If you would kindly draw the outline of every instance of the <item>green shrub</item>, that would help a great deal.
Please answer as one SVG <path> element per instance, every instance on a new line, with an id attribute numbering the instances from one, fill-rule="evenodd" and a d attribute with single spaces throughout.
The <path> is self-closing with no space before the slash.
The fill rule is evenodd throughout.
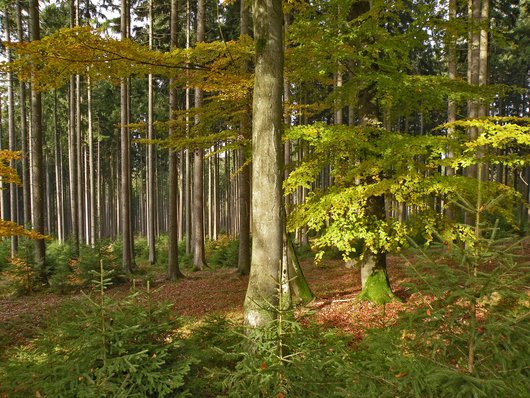
<path id="1" fill-rule="evenodd" d="M 29 345 L 17 349 L 9 356 L 1 384 L 10 397 L 44 396 L 53 397 L 174 397 L 186 395 L 183 388 L 184 378 L 189 371 L 192 361 L 180 354 L 182 341 L 178 333 L 180 322 L 171 313 L 170 306 L 154 301 L 149 290 L 142 292 L 138 291 L 119 301 L 112 299 L 104 293 L 104 286 L 110 282 L 107 271 L 99 274 L 99 292 L 81 299 L 68 301 L 49 322 L 39 337 Z"/>
<path id="2" fill-rule="evenodd" d="M 206 252 L 209 265 L 219 267 L 237 267 L 238 262 L 239 244 L 239 239 L 234 239 L 226 235 L 220 235 L 217 240 L 208 241 L 206 245 Z"/>
<path id="3" fill-rule="evenodd" d="M 48 282 L 52 290 L 63 293 L 76 286 L 76 281 L 71 261 L 72 257 L 72 252 L 71 247 L 68 243 L 64 244 L 56 240 L 48 244 L 46 250 L 46 263 L 49 277 Z"/>
<path id="4" fill-rule="evenodd" d="M 3 239 L 5 240 L 0 240 L 0 273 L 7 268 L 8 268 L 9 264 L 10 252 L 10 241 L 7 239 Z"/>
<path id="5" fill-rule="evenodd" d="M 29 293 L 40 288 L 42 284 L 38 279 L 38 273 L 35 269 L 32 256 L 33 250 L 33 241 L 29 239 L 20 238 L 18 250 L 16 256 L 11 259 L 10 252 L 9 240 L 6 240 L 8 250 L 5 259 L 6 263 L 1 271 L 0 286 L 0 293 L 7 296 L 12 295 L 21 295 Z"/>
<path id="6" fill-rule="evenodd" d="M 141 236 L 136 236 L 134 240 L 134 252 L 136 260 L 142 262 L 147 262 L 149 258 L 149 250 L 148 243 L 146 238 Z"/>
<path id="7" fill-rule="evenodd" d="M 180 240 L 178 244 L 178 250 L 179 264 L 181 267 L 185 267 L 192 268 L 193 266 L 193 256 L 191 252 L 190 253 L 186 253 L 186 243 L 184 240 Z M 166 251 L 165 256 L 166 260 L 164 264 L 167 264 L 167 245 L 166 247 Z"/>

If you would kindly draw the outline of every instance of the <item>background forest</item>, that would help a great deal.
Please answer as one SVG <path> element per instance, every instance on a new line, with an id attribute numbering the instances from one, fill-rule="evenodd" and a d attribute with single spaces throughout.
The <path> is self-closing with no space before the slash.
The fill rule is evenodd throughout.
<path id="1" fill-rule="evenodd" d="M 0 392 L 1 396 L 92 397 L 232 396 L 295 397 L 528 397 L 530 337 L 528 287 L 530 172 L 530 3 L 526 0 L 376 0 L 282 1 L 98 0 L 88 1 L 1 0 L 0 4 L 2 49 L 0 96 L 0 304 Z"/>

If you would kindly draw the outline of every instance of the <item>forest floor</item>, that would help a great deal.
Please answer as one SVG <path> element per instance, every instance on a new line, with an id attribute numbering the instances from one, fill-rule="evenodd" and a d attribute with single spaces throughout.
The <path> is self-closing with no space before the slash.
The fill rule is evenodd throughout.
<path id="1" fill-rule="evenodd" d="M 347 268 L 341 260 L 327 260 L 317 265 L 311 260 L 302 261 L 302 268 L 317 299 L 299 311 L 299 317 L 332 327 L 340 328 L 353 335 L 357 339 L 361 339 L 368 328 L 387 326 L 395 320 L 399 311 L 418 304 L 418 297 L 410 297 L 403 285 L 406 280 L 399 264 L 405 261 L 400 257 L 389 257 L 388 272 L 395 293 L 403 302 L 395 301 L 383 307 L 355 299 L 361 290 L 359 269 Z M 186 273 L 186 277 L 175 283 L 166 282 L 161 275 L 152 288 L 155 299 L 171 303 L 176 314 L 194 320 L 199 320 L 208 315 L 222 315 L 236 320 L 242 318 L 243 304 L 249 276 L 239 276 L 234 268 L 221 268 L 216 270 L 207 269 L 203 271 Z M 46 292 L 39 292 L 24 296 L 4 298 L 0 298 L 0 350 L 23 343 L 35 335 L 47 317 L 61 302 L 78 297 L 80 293 L 65 295 Z M 109 294 L 121 298 L 130 292 L 130 284 L 124 284 L 109 289 Z"/>
<path id="2" fill-rule="evenodd" d="M 404 263 L 413 259 L 402 256 L 388 256 L 388 273 L 395 295 L 400 299 L 383 306 L 360 300 L 357 297 L 361 290 L 359 268 L 347 268 L 342 260 L 324 260 L 319 264 L 315 264 L 313 260 L 303 260 L 301 264 L 308 282 L 316 297 L 310 304 L 298 310 L 299 317 L 304 322 L 312 321 L 329 327 L 341 329 L 357 340 L 362 339 L 367 329 L 389 326 L 396 321 L 400 312 L 428 304 L 434 298 L 411 293 L 406 286 L 409 281 L 406 276 Z M 219 268 L 193 272 L 184 272 L 186 277 L 174 283 L 166 281 L 162 270 L 152 286 L 154 299 L 171 303 L 176 314 L 197 322 L 208 315 L 221 315 L 237 320 L 242 319 L 243 304 L 249 276 L 239 276 L 235 268 Z M 5 349 L 23 343 L 35 335 L 53 309 L 66 300 L 79 298 L 80 292 L 64 295 L 47 292 L 38 292 L 29 295 L 14 297 L 0 298 L 0 357 Z M 109 294 L 117 298 L 126 296 L 131 290 L 131 285 L 126 283 L 108 289 Z M 530 259 L 530 239 L 526 239 L 519 254 L 522 259 Z M 143 282 L 138 280 L 137 285 Z"/>

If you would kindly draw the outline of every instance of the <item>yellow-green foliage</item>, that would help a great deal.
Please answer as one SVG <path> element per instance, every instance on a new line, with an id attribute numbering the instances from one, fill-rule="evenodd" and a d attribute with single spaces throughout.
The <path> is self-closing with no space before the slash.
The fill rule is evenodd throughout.
<path id="1" fill-rule="evenodd" d="M 15 169 L 10 166 L 10 162 L 20 159 L 20 154 L 21 153 L 7 150 L 0 150 L 0 181 L 6 184 L 12 183 L 18 184 L 21 182 Z M 22 236 L 33 239 L 42 239 L 46 237 L 34 231 L 28 230 L 14 222 L 5 220 L 0 218 L 0 239 L 12 236 Z"/>
<path id="2" fill-rule="evenodd" d="M 455 130 L 479 126 L 481 133 L 473 141 L 457 131 L 450 137 L 443 135 L 414 136 L 387 131 L 378 127 L 329 126 L 322 124 L 293 127 L 288 134 L 288 139 L 301 141 L 310 147 L 310 154 L 291 173 L 284 185 L 287 194 L 294 192 L 300 186 L 310 188 L 317 179 L 323 167 L 329 165 L 334 184 L 324 190 L 315 189 L 307 197 L 305 203 L 296 206 L 287 224 L 291 230 L 305 226 L 320 233 L 312 242 L 319 249 L 336 246 L 347 258 L 358 250 L 359 242 L 372 251 L 394 251 L 406 244 L 407 236 L 421 236 L 428 241 L 432 240 L 435 232 L 444 231 L 461 240 L 471 232 L 468 227 L 449 223 L 432 206 L 434 198 L 444 199 L 445 206 L 455 201 L 465 208 L 465 203 L 475 197 L 477 181 L 462 175 L 465 168 L 481 162 L 498 163 L 514 167 L 528 164 L 530 157 L 524 152 L 530 143 L 529 119 L 503 118 L 490 118 L 464 121 L 440 127 L 446 129 L 451 126 Z M 483 182 L 482 187 L 483 203 L 488 203 L 488 212 L 498 214 L 511 221 L 513 204 L 521 197 L 513 188 L 496 182 Z M 367 198 L 382 195 L 388 200 L 414 207 L 415 212 L 404 221 L 391 217 L 381 220 L 366 213 Z M 452 167 L 457 175 L 446 176 L 446 167 Z"/>

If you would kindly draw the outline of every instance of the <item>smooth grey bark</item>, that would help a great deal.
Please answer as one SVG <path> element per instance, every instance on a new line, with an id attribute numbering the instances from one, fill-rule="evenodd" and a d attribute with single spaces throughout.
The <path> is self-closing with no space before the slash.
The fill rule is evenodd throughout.
<path id="1" fill-rule="evenodd" d="M 31 190 L 32 194 L 32 210 L 33 228 L 37 233 L 45 234 L 44 196 L 43 140 L 42 117 L 42 102 L 41 93 L 36 90 L 32 86 L 31 93 L 31 167 L 32 181 L 33 185 Z M 34 245 L 34 258 L 36 267 L 42 280 L 46 281 L 47 279 L 45 264 L 45 257 L 46 251 L 44 239 L 36 239 Z M 30 20 L 31 41 L 40 40 L 39 0 L 30 0 L 29 4 Z"/>
<path id="2" fill-rule="evenodd" d="M 177 153 L 173 150 L 169 150 L 168 173 L 169 194 L 168 205 L 168 267 L 167 278 L 172 281 L 184 276 L 179 269 L 178 258 L 178 205 L 177 201 L 178 193 L 178 158 Z M 171 0 L 171 31 L 170 35 L 171 39 L 170 45 L 172 50 L 177 47 L 177 19 L 178 13 L 177 0 Z M 169 86 L 169 120 L 174 122 L 177 109 L 177 91 L 174 79 L 170 79 Z M 171 138 L 174 133 L 174 129 L 170 122 L 169 137 Z"/>
<path id="3" fill-rule="evenodd" d="M 204 220 L 204 151 L 198 147 L 194 153 L 193 186 L 193 202 L 192 206 L 193 218 L 193 240 L 192 244 L 193 248 L 193 260 L 194 270 L 200 270 L 207 265 L 205 255 Z M 196 39 L 197 43 L 205 41 L 205 5 L 204 0 L 198 0 L 197 5 L 197 34 Z M 203 103 L 203 94 L 202 89 L 195 87 L 195 108 L 201 108 Z M 200 125 L 200 115 L 195 115 L 195 125 Z"/>
<path id="4" fill-rule="evenodd" d="M 253 0 L 253 14 L 256 56 L 255 76 L 253 100 L 252 147 L 253 151 L 252 186 L 252 252 L 250 278 L 244 305 L 244 322 L 251 327 L 263 327 L 277 316 L 276 308 L 279 302 L 279 289 L 283 279 L 283 236 L 284 228 L 282 186 L 282 145 L 281 141 L 282 123 L 283 61 L 283 16 L 281 0 Z"/>

